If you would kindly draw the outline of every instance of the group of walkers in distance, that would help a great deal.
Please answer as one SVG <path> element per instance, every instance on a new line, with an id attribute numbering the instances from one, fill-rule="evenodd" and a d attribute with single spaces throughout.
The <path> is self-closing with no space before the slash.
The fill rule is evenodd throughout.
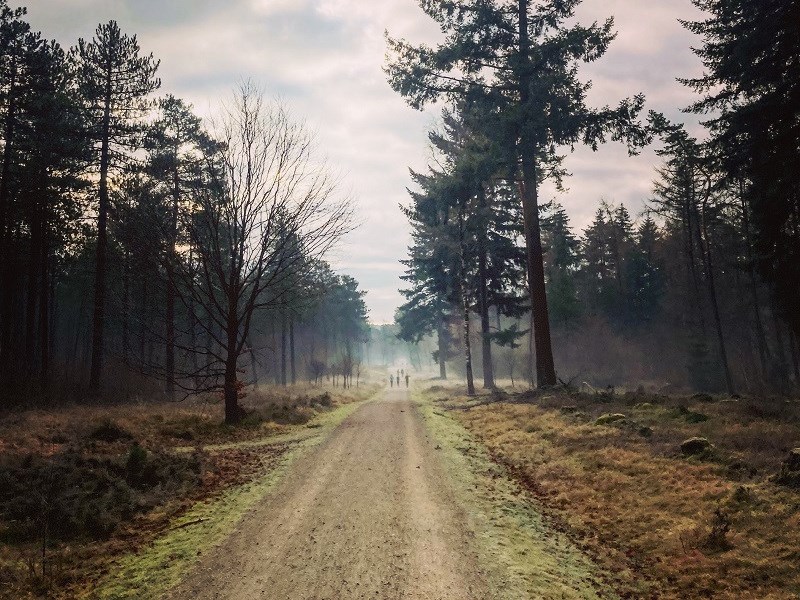
<path id="1" fill-rule="evenodd" d="M 396 375 L 392 374 L 389 375 L 390 387 L 394 388 L 395 381 L 399 389 L 401 387 L 402 379 L 404 376 L 406 389 L 409 387 L 410 375 L 403 369 L 398 369 Z"/>

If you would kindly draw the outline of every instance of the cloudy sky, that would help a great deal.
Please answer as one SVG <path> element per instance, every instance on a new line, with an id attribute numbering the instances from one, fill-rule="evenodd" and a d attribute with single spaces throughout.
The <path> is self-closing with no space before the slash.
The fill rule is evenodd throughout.
<path id="1" fill-rule="evenodd" d="M 318 133 L 320 146 L 358 202 L 362 223 L 331 259 L 336 268 L 357 278 L 366 291 L 373 322 L 389 322 L 401 301 L 399 277 L 409 241 L 408 228 L 397 205 L 406 202 L 409 166 L 419 170 L 427 163 L 426 132 L 435 122 L 437 114 L 412 111 L 387 85 L 382 70 L 385 54 L 384 31 L 414 41 L 435 42 L 440 32 L 412 0 L 27 0 L 30 22 L 46 36 L 71 47 L 79 37 L 90 38 L 98 23 L 116 19 L 125 32 L 137 34 L 142 48 L 160 58 L 163 90 L 191 101 L 199 113 L 205 114 L 243 78 L 252 78 L 272 94 L 280 97 Z M 689 48 L 696 41 L 678 24 L 678 19 L 696 16 L 689 0 L 585 0 L 579 14 L 585 22 L 614 14 L 619 35 L 606 57 L 584 70 L 595 83 L 589 99 L 596 104 L 611 103 L 640 91 L 647 94 L 648 106 L 681 120 L 680 108 L 692 101 L 691 93 L 675 81 L 676 77 L 698 75 L 701 67 Z M 566 193 L 556 196 L 569 212 L 576 227 L 586 226 L 601 198 L 626 204 L 637 215 L 649 196 L 657 158 L 651 149 L 631 159 L 622 147 L 610 145 L 595 153 L 579 149 L 566 163 L 573 174 Z M 556 194 L 545 190 L 547 200 Z"/>

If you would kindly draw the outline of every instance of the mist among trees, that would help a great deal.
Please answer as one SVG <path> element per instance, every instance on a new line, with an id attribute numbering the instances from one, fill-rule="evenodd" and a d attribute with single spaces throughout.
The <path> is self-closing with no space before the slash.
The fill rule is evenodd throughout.
<path id="1" fill-rule="evenodd" d="M 407 261 L 405 303 L 396 313 L 401 338 L 414 342 L 433 335 L 440 377 L 446 378 L 449 360 L 474 394 L 475 373 L 482 374 L 484 388 L 494 388 L 495 378 L 524 379 L 541 386 L 587 383 L 598 387 L 647 384 L 663 389 L 739 392 L 790 391 L 800 381 L 796 300 L 800 282 L 797 270 L 798 219 L 796 59 L 797 39 L 791 24 L 793 3 L 695 1 L 708 18 L 683 25 L 698 36 L 697 54 L 704 63 L 705 77 L 682 81 L 698 93 L 697 103 L 680 109 L 700 115 L 708 134 L 701 140 L 655 111 L 645 115 L 646 98 L 634 92 L 615 107 L 590 108 L 584 99 L 591 82 L 579 79 L 579 64 L 600 60 L 615 37 L 613 19 L 586 26 L 573 22 L 577 2 L 538 3 L 525 0 L 489 3 L 462 0 L 419 4 L 446 34 L 443 43 L 431 48 L 388 37 L 389 55 L 386 71 L 392 87 L 418 109 L 437 100 L 445 103 L 440 125 L 428 135 L 432 150 L 429 172 L 412 174 L 411 200 L 404 210 L 414 233 Z M 640 214 L 599 197 L 594 222 L 578 232 L 557 200 L 539 197 L 541 182 L 551 180 L 559 190 L 569 174 L 565 165 L 570 149 L 581 143 L 595 150 L 605 141 L 625 142 L 630 153 L 654 143 L 661 163 L 656 165 L 652 192 Z"/>
<path id="2" fill-rule="evenodd" d="M 171 95 L 159 96 L 159 60 L 141 48 L 135 35 L 123 32 L 115 21 L 99 25 L 93 38 L 66 49 L 34 32 L 25 20 L 25 11 L 0 5 L 0 90 L 2 94 L 2 169 L 0 173 L 0 375 L 8 403 L 74 401 L 152 395 L 178 400 L 192 394 L 218 392 L 224 396 L 226 420 L 234 422 L 243 416 L 237 402 L 243 386 L 269 380 L 285 385 L 335 374 L 348 386 L 357 373 L 369 331 L 364 294 L 352 278 L 335 273 L 325 260 L 330 252 L 354 226 L 352 201 L 342 192 L 338 176 L 318 150 L 314 135 L 288 107 L 272 99 L 254 83 L 246 81 L 224 98 L 212 118 L 200 118 L 189 104 Z"/>

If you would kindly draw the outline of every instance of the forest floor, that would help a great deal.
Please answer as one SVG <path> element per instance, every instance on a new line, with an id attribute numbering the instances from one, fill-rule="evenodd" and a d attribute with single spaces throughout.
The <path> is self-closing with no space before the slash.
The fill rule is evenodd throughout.
<path id="1" fill-rule="evenodd" d="M 251 422 L 233 429 L 219 424 L 218 405 L 150 405 L 17 413 L 0 422 L 0 490 L 17 480 L 30 482 L 28 511 L 39 506 L 50 518 L 45 561 L 37 537 L 44 519 L 0 520 L 0 597 L 157 600 L 282 598 L 477 599 L 705 598 L 744 599 L 800 598 L 800 492 L 800 474 L 780 466 L 800 438 L 800 404 L 782 399 L 655 396 L 643 392 L 583 394 L 564 389 L 518 393 L 510 388 L 469 398 L 459 386 L 419 385 L 408 391 L 371 385 L 350 391 L 299 388 L 291 395 L 273 388 L 247 397 Z M 55 477 L 71 490 L 87 488 L 77 503 L 90 508 L 55 514 L 42 489 Z M 682 441 L 703 436 L 710 444 L 689 455 L 681 450 Z M 69 494 L 59 497 L 59 507 L 75 505 Z M 120 500 L 131 497 L 130 507 L 119 511 Z M 62 520 L 74 537 L 64 539 Z M 49 470 L 36 469 L 44 456 Z"/>
<path id="2" fill-rule="evenodd" d="M 248 390 L 241 402 L 249 413 L 242 424 L 235 427 L 224 425 L 220 398 L 209 397 L 177 403 L 159 402 L 72 406 L 53 409 L 14 411 L 0 415 L 0 595 L 1 599 L 125 597 L 143 599 L 145 587 L 154 598 L 181 577 L 182 570 L 195 559 L 197 550 L 226 536 L 248 508 L 259 501 L 296 456 L 320 442 L 346 417 L 381 389 L 374 381 L 348 390 L 328 385 L 266 386 Z M 151 561 L 147 565 L 136 559 L 144 554 Z"/>
<path id="3" fill-rule="evenodd" d="M 671 599 L 702 598 L 753 600 L 800 598 L 800 453 L 794 449 L 800 446 L 800 402 L 782 398 L 742 398 L 699 394 L 683 397 L 648 394 L 643 391 L 584 393 L 563 389 L 532 392 L 502 391 L 470 398 L 463 387 L 433 386 L 421 393 L 443 419 L 453 419 L 466 428 L 473 443 L 490 455 L 492 462 L 526 492 L 529 502 L 541 513 L 547 526 L 562 533 L 604 572 L 612 574 L 608 584 L 622 597 Z"/>

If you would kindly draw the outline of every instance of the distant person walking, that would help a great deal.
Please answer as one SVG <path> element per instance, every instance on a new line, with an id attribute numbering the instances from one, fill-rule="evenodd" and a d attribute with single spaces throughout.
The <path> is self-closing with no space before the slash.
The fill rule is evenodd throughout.
<path id="1" fill-rule="evenodd" d="M 394 383 L 394 376 L 390 374 L 390 387 L 394 388 L 393 387 Z M 399 385 L 399 381 L 398 379 L 398 383 Z"/>
<path id="2" fill-rule="evenodd" d="M 410 387 L 409 386 L 409 382 L 410 378 L 409 374 L 406 374 L 405 377 L 406 388 Z"/>

